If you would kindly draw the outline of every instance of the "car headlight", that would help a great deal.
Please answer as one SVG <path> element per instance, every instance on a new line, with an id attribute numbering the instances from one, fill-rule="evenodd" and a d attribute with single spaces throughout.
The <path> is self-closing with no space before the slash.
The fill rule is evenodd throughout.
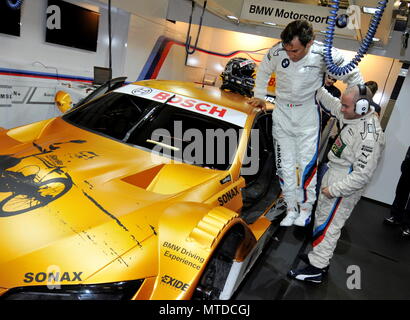
<path id="1" fill-rule="evenodd" d="M 89 285 L 62 285 L 60 288 L 50 289 L 46 286 L 35 286 L 14 288 L 5 293 L 0 299 L 9 300 L 127 300 L 133 297 L 143 282 L 141 278 L 140 280 L 112 283 Z"/>

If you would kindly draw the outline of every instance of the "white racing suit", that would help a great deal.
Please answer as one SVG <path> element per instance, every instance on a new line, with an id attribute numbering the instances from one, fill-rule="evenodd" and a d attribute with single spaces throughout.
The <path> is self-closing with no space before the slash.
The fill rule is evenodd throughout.
<path id="1" fill-rule="evenodd" d="M 289 58 L 281 43 L 279 43 L 270 49 L 260 64 L 258 68 L 254 92 L 255 97 L 264 99 L 266 94 L 266 87 L 272 73 L 275 72 L 276 80 L 276 107 L 273 111 L 273 137 L 275 141 L 275 148 L 277 172 L 280 180 L 283 193 L 288 208 L 297 208 L 298 202 L 301 207 L 305 206 L 309 212 L 316 199 L 316 177 L 318 150 L 320 135 L 320 110 L 315 101 L 315 91 L 321 87 L 326 69 L 324 58 L 324 47 L 322 43 L 314 41 L 306 56 L 297 62 L 292 62 Z M 352 86 L 363 82 L 359 70 L 356 68 L 347 75 L 334 77 L 342 80 Z M 346 64 L 340 52 L 333 48 L 333 61 L 338 65 Z M 299 169 L 299 177 L 296 173 L 297 165 Z M 310 215 L 305 223 L 310 222 Z M 298 178 L 300 183 L 298 187 Z"/>
<path id="2" fill-rule="evenodd" d="M 328 266 L 341 233 L 342 228 L 362 194 L 364 189 L 371 179 L 376 168 L 385 144 L 385 138 L 378 118 L 375 114 L 372 106 L 368 114 L 358 119 L 346 120 L 341 112 L 341 101 L 328 93 L 323 87 L 317 91 L 317 98 L 324 108 L 329 110 L 339 121 L 342 129 L 339 135 L 328 154 L 328 170 L 323 178 L 321 188 L 329 187 L 329 192 L 335 198 L 329 199 L 320 192 L 315 217 L 315 224 L 313 234 L 313 249 L 308 255 L 310 263 L 317 268 L 323 268 Z"/>

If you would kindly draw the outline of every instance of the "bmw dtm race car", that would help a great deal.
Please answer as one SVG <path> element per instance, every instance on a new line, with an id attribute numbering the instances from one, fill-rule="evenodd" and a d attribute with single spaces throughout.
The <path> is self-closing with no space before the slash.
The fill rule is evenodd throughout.
<path id="1" fill-rule="evenodd" d="M 0 299 L 230 299 L 268 241 L 275 228 L 273 221 L 278 212 L 280 188 L 275 174 L 270 115 L 249 106 L 243 96 L 215 88 L 180 82 L 149 80 L 127 85 L 73 108 L 59 117 L 0 132 Z"/>

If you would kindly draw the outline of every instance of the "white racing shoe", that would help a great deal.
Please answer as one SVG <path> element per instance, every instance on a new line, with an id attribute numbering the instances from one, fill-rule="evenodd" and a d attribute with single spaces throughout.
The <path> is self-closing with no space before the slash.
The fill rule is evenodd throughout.
<path id="1" fill-rule="evenodd" d="M 295 219 L 293 224 L 297 226 L 303 227 L 308 226 L 311 220 L 312 208 L 311 206 L 305 206 L 307 207 L 301 206 L 299 216 Z"/>
<path id="2" fill-rule="evenodd" d="M 286 217 L 280 222 L 280 226 L 288 227 L 293 225 L 294 221 L 298 218 L 299 214 L 299 213 L 297 210 L 297 208 L 291 208 L 293 209 L 288 209 L 287 212 Z"/>

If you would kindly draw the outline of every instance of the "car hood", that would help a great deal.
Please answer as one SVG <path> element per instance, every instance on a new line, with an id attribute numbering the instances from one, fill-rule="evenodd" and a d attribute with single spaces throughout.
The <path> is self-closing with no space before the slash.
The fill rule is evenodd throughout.
<path id="1" fill-rule="evenodd" d="M 44 285 L 44 275 L 58 270 L 62 274 L 67 274 L 62 284 L 75 284 L 84 282 L 111 263 L 121 264 L 123 268 L 131 268 L 137 259 L 126 261 L 123 255 L 132 250 L 143 258 L 128 276 L 130 279 L 106 279 L 106 283 L 148 277 L 156 274 L 157 247 L 151 243 L 157 239 L 158 221 L 164 209 L 176 200 L 195 201 L 195 187 L 221 174 L 217 171 L 181 164 L 173 164 L 169 159 L 156 157 L 150 153 L 89 132 L 68 124 L 59 117 L 46 125 L 33 141 L 18 141 L 12 130 L 7 133 L 7 148 L 0 149 L 0 219 L 0 287 L 7 288 L 28 285 Z M 4 138 L 0 137 L 0 148 Z"/>

